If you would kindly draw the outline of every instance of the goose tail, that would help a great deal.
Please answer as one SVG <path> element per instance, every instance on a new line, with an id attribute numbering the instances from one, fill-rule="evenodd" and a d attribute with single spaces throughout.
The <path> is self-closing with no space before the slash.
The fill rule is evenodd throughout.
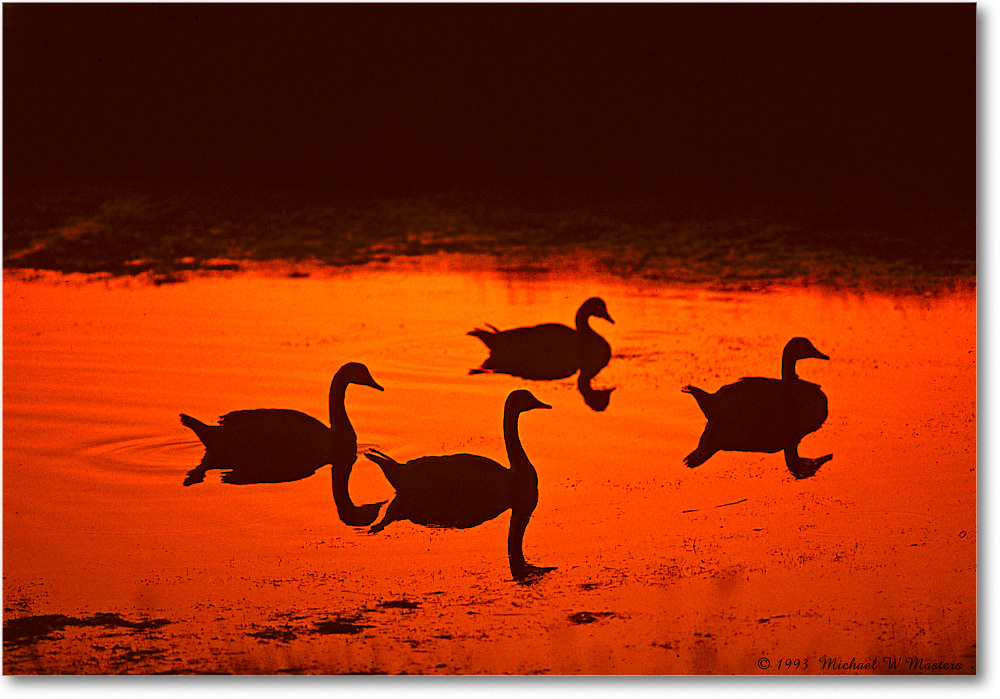
<path id="1" fill-rule="evenodd" d="M 688 385 L 681 389 L 683 392 L 693 395 L 702 411 L 707 418 L 710 417 L 711 407 L 711 394 L 710 394 L 699 388 L 691 385 Z"/>
<path id="2" fill-rule="evenodd" d="M 195 433 L 202 442 L 207 444 L 206 438 L 212 429 L 212 427 L 186 414 L 181 414 L 180 419 L 181 423 L 195 432 Z"/>
<path id="3" fill-rule="evenodd" d="M 394 465 L 400 465 L 393 458 L 375 449 L 371 448 L 363 454 L 374 462 L 380 465 L 387 462 Z"/>
<path id="4" fill-rule="evenodd" d="M 500 333 L 499 329 L 489 324 L 485 324 L 489 330 L 478 328 L 467 333 L 470 336 L 476 337 L 489 347 L 491 347 L 491 342 L 494 337 Z"/>
<path id="5" fill-rule="evenodd" d="M 396 481 L 397 470 L 401 465 L 391 457 L 375 449 L 370 449 L 363 454 L 366 458 L 375 463 L 380 467 L 389 482 L 395 487 Z"/>

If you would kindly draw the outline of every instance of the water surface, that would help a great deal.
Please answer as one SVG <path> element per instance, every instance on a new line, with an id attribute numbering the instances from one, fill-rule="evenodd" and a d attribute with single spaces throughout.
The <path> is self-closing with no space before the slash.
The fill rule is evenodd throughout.
<path id="1" fill-rule="evenodd" d="M 907 672 L 906 657 L 962 665 L 947 671 L 974 672 L 976 640 L 976 292 L 958 290 L 929 295 L 789 286 L 743 291 L 513 271 L 469 270 L 426 258 L 414 265 L 387 265 L 301 278 L 251 274 L 197 276 L 182 284 L 156 285 L 7 272 L 4 279 L 4 623 L 57 613 L 82 622 L 104 612 L 131 621 L 166 620 L 148 627 L 67 624 L 53 633 L 5 648 L 5 672 L 468 673 L 765 673 L 789 659 L 805 661 L 784 672 L 824 673 L 823 659 L 880 658 L 873 672 Z M 514 388 L 527 388 L 554 409 L 522 415 L 520 438 L 539 475 L 539 503 L 528 526 L 523 550 L 529 563 L 559 567 L 528 586 L 512 581 L 506 558 L 507 513 L 472 530 L 433 530 L 398 521 L 376 536 L 342 524 L 333 506 L 329 466 L 295 483 L 229 486 L 214 471 L 198 486 L 180 485 L 205 451 L 177 417 L 183 411 L 210 423 L 231 409 L 289 407 L 327 421 L 327 393 L 333 373 L 347 361 L 363 361 L 385 392 L 352 385 L 346 403 L 362 451 L 372 446 L 402 461 L 424 455 L 470 452 L 506 462 L 501 426 L 504 398 Z M 835 455 L 812 479 L 794 480 L 779 454 L 719 453 L 694 471 L 683 466 L 706 422 L 695 401 L 679 389 L 690 383 L 711 391 L 747 375 L 778 377 L 784 342 L 804 334 L 832 360 L 800 362 L 800 377 L 822 385 L 831 403 L 828 422 L 799 445 L 803 456 Z M 501 375 L 468 375 L 487 355 L 481 343 L 465 333 L 487 322 L 502 328 L 546 322 L 569 323 L 584 298 L 602 296 L 616 324 L 591 321 L 615 353 L 592 387 L 612 390 L 606 411 L 588 408 L 573 378 L 539 383 Z M 357 503 L 391 499 L 393 492 L 376 466 L 360 456 L 351 479 L 351 495 Z M 903 658 L 894 671 L 880 660 Z"/>

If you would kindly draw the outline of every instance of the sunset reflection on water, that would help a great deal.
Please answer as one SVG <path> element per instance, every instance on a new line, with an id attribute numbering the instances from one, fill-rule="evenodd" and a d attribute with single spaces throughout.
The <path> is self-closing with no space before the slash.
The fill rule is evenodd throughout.
<path id="1" fill-rule="evenodd" d="M 976 666 L 976 294 L 965 289 L 933 296 L 775 286 L 746 292 L 567 276 L 505 274 L 428 264 L 293 279 L 263 275 L 207 276 L 165 286 L 4 275 L 4 530 L 5 622 L 29 615 L 119 613 L 124 619 L 169 619 L 156 633 L 130 640 L 145 652 L 128 671 L 519 673 L 761 673 L 758 658 L 812 658 L 815 673 L 821 656 L 915 656 Z M 506 394 L 523 387 L 552 407 L 521 419 L 520 440 L 538 475 L 539 501 L 523 538 L 526 558 L 559 567 L 530 586 L 513 582 L 505 560 L 508 513 L 468 530 L 429 529 L 403 521 L 374 536 L 340 523 L 333 505 L 329 466 L 297 482 L 238 486 L 220 483 L 216 471 L 191 488 L 181 486 L 186 472 L 198 464 L 204 449 L 177 418 L 182 411 L 210 423 L 231 410 L 269 407 L 299 410 L 326 422 L 330 379 L 348 361 L 364 362 L 385 392 L 350 387 L 346 405 L 361 451 L 373 447 L 400 460 L 468 451 L 507 464 L 501 425 Z M 800 362 L 800 378 L 822 385 L 831 406 L 826 424 L 803 440 L 799 453 L 834 456 L 811 478 L 795 481 L 779 454 L 720 452 L 693 471 L 681 461 L 697 444 L 705 420 L 694 400 L 679 390 L 688 383 L 713 391 L 744 376 L 779 377 L 782 346 L 794 335 L 809 337 L 831 360 Z M 570 324 L 582 300 L 602 297 L 616 324 L 594 324 L 614 353 L 592 384 L 614 392 L 605 412 L 592 411 L 578 392 L 576 377 L 537 382 L 504 375 L 468 375 L 487 358 L 484 346 L 465 333 L 488 322 L 501 329 L 546 322 Z M 122 671 L 115 658 L 93 652 L 86 629 L 71 627 L 57 637 L 5 651 L 6 673 Z M 359 457 L 349 485 L 355 503 L 390 500 L 394 491 L 374 464 Z"/>

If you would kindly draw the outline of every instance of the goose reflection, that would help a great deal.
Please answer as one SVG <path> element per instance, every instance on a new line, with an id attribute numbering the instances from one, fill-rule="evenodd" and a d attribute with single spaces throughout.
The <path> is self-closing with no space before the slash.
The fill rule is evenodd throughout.
<path id="1" fill-rule="evenodd" d="M 334 465 L 331 472 L 333 495 L 341 521 L 353 526 L 368 526 L 375 520 L 383 502 L 357 506 L 352 502 L 348 490 L 348 482 L 357 454 L 357 438 L 346 411 L 345 402 L 347 385 L 357 384 L 383 390 L 374 380 L 365 365 L 353 361 L 341 367 L 333 378 L 329 395 L 330 427 L 302 412 L 283 409 L 263 409 L 235 411 L 224 415 L 217 426 L 208 425 L 186 414 L 181 415 L 182 424 L 192 429 L 207 449 L 200 465 L 189 472 L 184 482 L 185 487 L 202 482 L 209 469 L 227 469 L 221 480 L 231 484 L 250 484 L 288 482 L 306 478 L 326 464 Z"/>
<path id="2" fill-rule="evenodd" d="M 586 366 L 581 368 L 577 381 L 577 387 L 585 402 L 592 410 L 600 412 L 605 410 L 608 406 L 610 402 L 610 395 L 614 389 L 595 389 L 591 387 L 591 382 L 594 377 L 604 366 L 600 366 L 596 368 Z"/>
<path id="3" fill-rule="evenodd" d="M 524 580 L 554 569 L 527 564 L 523 554 L 523 538 L 528 521 L 538 502 L 537 475 L 521 444 L 518 432 L 518 417 L 524 411 L 550 408 L 525 390 L 515 390 L 507 398 L 504 409 L 503 428 L 510 469 L 486 457 L 468 454 L 424 457 L 401 464 L 381 452 L 371 450 L 364 455 L 380 466 L 397 493 L 380 521 L 369 530 L 375 534 L 396 520 L 408 520 L 427 527 L 470 528 L 492 519 L 510 508 L 511 514 L 508 536 L 508 556 L 511 573 L 516 580 Z"/>
<path id="4" fill-rule="evenodd" d="M 797 337 L 789 341 L 782 352 L 782 379 L 749 377 L 723 387 L 713 395 L 691 385 L 681 390 L 694 396 L 708 421 L 697 448 L 685 458 L 685 464 L 693 468 L 703 463 L 719 450 L 773 453 L 784 449 L 786 466 L 795 478 L 811 477 L 821 465 L 832 458 L 832 454 L 814 459 L 798 456 L 798 444 L 804 436 L 819 429 L 827 417 L 827 398 L 817 385 L 799 379 L 795 371 L 796 361 L 807 358 L 830 359 L 805 338 Z"/>
<path id="5" fill-rule="evenodd" d="M 551 323 L 502 331 L 488 324 L 488 330 L 478 328 L 466 334 L 480 339 L 491 352 L 480 368 L 470 370 L 469 374 L 490 373 L 501 373 L 531 380 L 555 380 L 569 377 L 579 371 L 578 387 L 588 406 L 597 411 L 603 411 L 609 405 L 611 389 L 603 390 L 592 389 L 590 383 L 597 373 L 607 365 L 611 357 L 610 344 L 591 328 L 587 320 L 593 316 L 614 323 L 602 299 L 593 297 L 583 303 L 576 314 L 576 329 L 560 324 Z"/>

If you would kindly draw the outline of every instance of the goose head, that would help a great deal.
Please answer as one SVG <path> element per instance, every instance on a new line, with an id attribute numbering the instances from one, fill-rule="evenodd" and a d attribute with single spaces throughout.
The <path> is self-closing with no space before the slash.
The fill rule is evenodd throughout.
<path id="1" fill-rule="evenodd" d="M 609 314 L 604 301 L 598 297 L 592 297 L 583 303 L 578 312 L 577 319 L 585 319 L 592 316 L 604 319 L 613 324 L 615 323 Z"/>
<path id="2" fill-rule="evenodd" d="M 535 409 L 550 409 L 551 406 L 543 403 L 533 396 L 529 391 L 523 389 L 519 389 L 514 391 L 508 396 L 505 407 L 505 412 L 512 414 L 516 414 Z"/>
<path id="3" fill-rule="evenodd" d="M 783 354 L 783 358 L 796 361 L 800 359 L 813 358 L 829 360 L 829 356 L 825 355 L 815 348 L 813 344 L 807 339 L 803 337 L 797 337 L 792 339 L 786 344 Z"/>
<path id="4" fill-rule="evenodd" d="M 345 386 L 352 383 L 371 387 L 381 391 L 385 390 L 381 386 L 376 383 L 365 365 L 357 362 L 350 362 L 341 367 L 335 376 L 334 382 Z"/>
<path id="5" fill-rule="evenodd" d="M 811 342 L 807 339 L 802 337 L 797 337 L 790 340 L 785 346 L 782 357 L 782 379 L 796 379 L 795 364 L 799 359 L 813 358 L 829 360 L 829 356 L 825 355 L 815 348 Z"/>

